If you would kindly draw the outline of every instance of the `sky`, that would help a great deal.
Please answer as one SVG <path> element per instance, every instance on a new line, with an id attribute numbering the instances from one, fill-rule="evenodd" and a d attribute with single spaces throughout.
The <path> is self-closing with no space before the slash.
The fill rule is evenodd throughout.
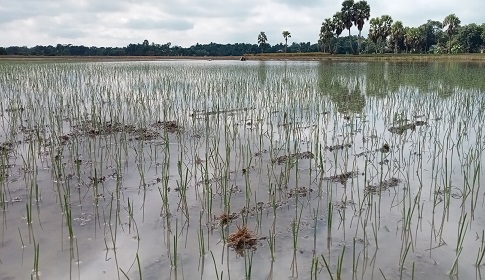
<path id="1" fill-rule="evenodd" d="M 170 41 L 172 45 L 188 47 L 197 43 L 257 43 L 257 36 L 262 30 L 267 34 L 269 44 L 277 44 L 284 41 L 282 31 L 287 30 L 292 34 L 287 43 L 296 42 L 316 42 L 322 21 L 340 10 L 342 1 L 327 0 L 162 0 L 0 0 L 0 47 L 68 44 L 89 46 L 122 47 L 132 43 L 142 43 L 145 39 L 152 43 L 164 44 Z M 429 19 L 441 21 L 448 15 L 453 13 L 457 15 L 463 24 L 475 23 L 480 24 L 485 23 L 485 0 L 408 0 L 404 1 L 390 0 L 368 0 L 371 10 L 371 17 L 379 17 L 384 14 L 390 15 L 393 19 L 402 21 L 405 26 L 419 26 Z M 363 29 L 363 35 L 367 34 L 369 26 L 367 21 Z M 350 33 L 357 34 L 357 30 L 354 26 Z"/>

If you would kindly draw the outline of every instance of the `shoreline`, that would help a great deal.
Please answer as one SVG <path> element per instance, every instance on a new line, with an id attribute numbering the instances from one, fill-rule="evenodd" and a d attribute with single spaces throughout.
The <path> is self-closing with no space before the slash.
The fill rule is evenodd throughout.
<path id="1" fill-rule="evenodd" d="M 270 53 L 268 54 L 255 54 L 244 55 L 247 61 L 255 60 L 256 61 L 455 61 L 478 62 L 485 62 L 485 54 L 476 53 L 472 54 L 379 54 L 345 55 L 333 55 L 325 53 L 297 53 L 279 54 Z M 148 56 L 25 56 L 19 55 L 12 56 L 0 56 L 0 61 L 57 61 L 61 62 L 66 61 L 84 61 L 88 62 L 105 61 L 153 61 L 176 60 L 240 60 L 241 56 Z"/>

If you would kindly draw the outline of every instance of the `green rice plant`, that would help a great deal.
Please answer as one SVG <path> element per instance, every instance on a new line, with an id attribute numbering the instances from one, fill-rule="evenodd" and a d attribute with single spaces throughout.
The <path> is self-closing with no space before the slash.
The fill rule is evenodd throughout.
<path id="1" fill-rule="evenodd" d="M 475 266 L 479 267 L 482 263 L 483 259 L 485 255 L 485 230 L 482 230 L 482 234 L 480 246 L 478 250 L 477 257 L 475 262 Z"/>
<path id="2" fill-rule="evenodd" d="M 342 278 L 342 270 L 344 254 L 345 254 L 345 250 L 346 246 L 343 246 L 342 252 L 337 261 L 337 267 L 336 274 L 337 280 L 341 280 Z"/>
<path id="3" fill-rule="evenodd" d="M 37 243 L 36 245 L 34 242 L 34 259 L 33 270 L 33 274 L 37 279 L 39 276 L 39 272 L 40 272 L 39 268 L 40 252 L 40 244 Z"/>
<path id="4" fill-rule="evenodd" d="M 457 242 L 455 250 L 456 252 L 456 256 L 449 273 L 451 275 L 457 275 L 458 273 L 458 266 L 459 256 L 460 256 L 463 249 L 463 244 L 468 224 L 467 220 L 466 222 L 467 217 L 467 213 L 463 214 L 465 215 L 460 216 L 460 219 L 458 225 L 458 231 Z"/>
<path id="5" fill-rule="evenodd" d="M 67 195 L 64 195 L 64 214 L 66 218 L 66 224 L 68 228 L 69 237 L 71 240 L 74 236 L 72 224 L 71 208 Z"/>
<path id="6" fill-rule="evenodd" d="M 334 280 L 334 278 L 329 266 L 329 265 L 326 259 L 322 253 L 321 256 L 321 257 L 324 263 L 327 270 L 329 276 L 331 280 Z"/>
<path id="7" fill-rule="evenodd" d="M 217 269 L 217 265 L 212 251 L 210 251 L 214 266 L 215 272 L 217 279 L 218 280 L 222 280 L 223 278 L 223 272 L 225 271 L 221 271 L 220 276 Z"/>

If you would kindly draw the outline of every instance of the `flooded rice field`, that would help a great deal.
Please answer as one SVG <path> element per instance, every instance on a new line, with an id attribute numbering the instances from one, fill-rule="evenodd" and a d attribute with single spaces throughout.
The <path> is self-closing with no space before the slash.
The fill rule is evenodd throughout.
<path id="1" fill-rule="evenodd" d="M 82 63 L 0 62 L 0 279 L 404 279 L 482 279 L 485 261 L 485 195 L 484 180 L 485 68 L 480 63 L 305 62 L 172 61 L 148 62 L 86 62 Z"/>

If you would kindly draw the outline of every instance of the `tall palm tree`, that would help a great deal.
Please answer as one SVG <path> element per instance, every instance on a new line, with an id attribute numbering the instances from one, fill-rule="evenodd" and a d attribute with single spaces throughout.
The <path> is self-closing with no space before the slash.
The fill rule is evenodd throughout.
<path id="1" fill-rule="evenodd" d="M 325 43 L 329 48 L 330 52 L 332 52 L 330 42 L 334 35 L 334 29 L 332 19 L 328 18 L 323 21 L 320 31 L 319 38 L 323 46 L 323 51 L 325 51 Z"/>
<path id="2" fill-rule="evenodd" d="M 422 35 L 420 29 L 416 27 L 410 27 L 405 30 L 404 38 L 404 42 L 410 51 L 411 52 L 415 52 L 422 42 Z"/>
<path id="3" fill-rule="evenodd" d="M 354 0 L 345 0 L 342 4 L 341 12 L 342 20 L 344 24 L 345 29 L 348 29 L 349 33 L 349 37 L 350 45 L 352 53 L 354 52 L 351 38 L 350 29 L 353 25 L 354 15 Z"/>
<path id="4" fill-rule="evenodd" d="M 258 43 L 261 48 L 261 52 L 263 53 L 263 49 L 264 43 L 265 45 L 267 41 L 267 37 L 265 33 L 266 32 L 262 32 L 262 30 L 258 36 Z"/>
<path id="5" fill-rule="evenodd" d="M 387 40 L 387 37 L 390 35 L 391 31 L 391 26 L 393 21 L 391 17 L 388 15 L 384 15 L 379 18 L 373 18 L 370 20 L 369 39 L 370 39 L 377 45 L 375 46 L 379 45 L 381 54 L 384 50 L 385 44 Z"/>
<path id="6" fill-rule="evenodd" d="M 443 28 L 447 27 L 447 31 L 449 38 L 449 47 L 448 52 L 451 53 L 451 50 L 452 36 L 456 31 L 461 22 L 458 17 L 454 14 L 449 14 L 451 15 L 446 16 L 444 20 L 443 21 Z"/>
<path id="7" fill-rule="evenodd" d="M 332 26 L 333 32 L 334 32 L 337 39 L 336 42 L 335 47 L 335 51 L 333 52 L 337 53 L 338 47 L 338 39 L 341 34 L 345 28 L 344 23 L 342 19 L 342 13 L 340 12 L 338 12 L 333 16 L 332 21 Z"/>
<path id="8" fill-rule="evenodd" d="M 388 15 L 382 15 L 381 17 L 381 21 L 382 27 L 381 36 L 384 42 L 388 39 L 387 38 L 391 33 L 391 28 L 393 21 L 392 17 Z"/>
<path id="9" fill-rule="evenodd" d="M 368 37 L 376 46 L 376 54 L 377 52 L 377 46 L 381 36 L 380 34 L 381 30 L 381 23 L 380 18 L 376 17 L 378 18 L 371 18 L 370 21 L 370 25 Z"/>
<path id="10" fill-rule="evenodd" d="M 283 31 L 282 34 L 285 40 L 285 54 L 287 51 L 287 43 L 288 37 L 291 37 L 291 35 L 289 31 Z"/>
<path id="11" fill-rule="evenodd" d="M 360 55 L 361 45 L 361 32 L 363 28 L 364 24 L 366 20 L 369 20 L 370 14 L 370 7 L 367 2 L 362 0 L 363 1 L 356 2 L 354 5 L 354 18 L 353 20 L 355 27 L 356 25 L 359 31 L 358 38 L 358 52 Z"/>
<path id="12" fill-rule="evenodd" d="M 404 37 L 404 29 L 403 25 L 401 21 L 397 21 L 393 23 L 391 27 L 390 37 L 390 41 L 393 43 L 394 47 L 394 53 L 397 53 L 398 45 L 399 43 L 403 41 Z"/>

